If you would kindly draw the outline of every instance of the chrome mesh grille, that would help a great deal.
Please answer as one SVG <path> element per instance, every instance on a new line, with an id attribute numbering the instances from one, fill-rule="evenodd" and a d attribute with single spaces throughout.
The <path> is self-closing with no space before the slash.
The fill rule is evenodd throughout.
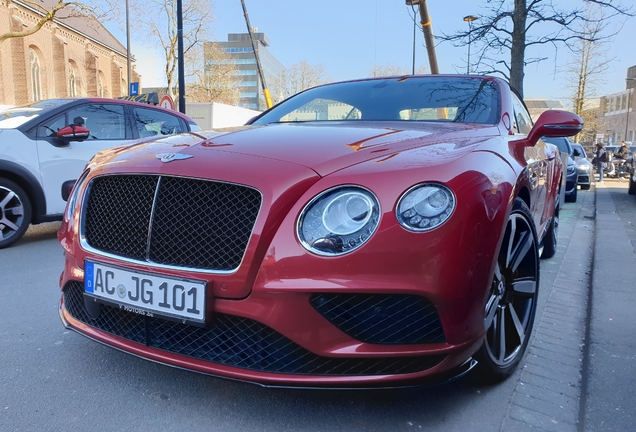
<path id="1" fill-rule="evenodd" d="M 136 260 L 189 268 L 223 271 L 234 270 L 240 265 L 261 205 L 261 195 L 257 190 L 241 185 L 179 177 L 143 175 L 118 175 L 98 177 L 93 180 L 86 199 L 84 229 L 85 239 L 89 246 L 99 251 Z"/>
<path id="2" fill-rule="evenodd" d="M 256 371 L 275 373 L 338 376 L 384 375 L 414 373 L 432 368 L 444 359 L 445 355 L 396 357 L 350 358 L 335 358 L 319 356 L 309 351 L 272 329 L 257 321 L 232 315 L 214 314 L 213 321 L 203 328 L 152 317 L 145 317 L 110 306 L 101 305 L 99 315 L 96 319 L 90 318 L 84 304 L 82 283 L 71 281 L 64 288 L 64 307 L 72 317 L 88 325 L 119 337 L 172 353 L 218 364 Z"/>
<path id="3" fill-rule="evenodd" d="M 350 336 L 364 342 L 382 344 L 417 344 L 446 342 L 439 316 L 434 305 L 426 298 L 414 295 L 378 294 L 315 294 L 310 301 L 313 307 L 322 315 L 334 325 Z"/>

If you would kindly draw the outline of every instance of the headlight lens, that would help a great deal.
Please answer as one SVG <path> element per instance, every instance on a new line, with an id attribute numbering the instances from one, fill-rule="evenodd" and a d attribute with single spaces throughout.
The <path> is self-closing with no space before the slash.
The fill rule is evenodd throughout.
<path id="1" fill-rule="evenodd" d="M 396 214 L 397 218 L 401 225 L 409 230 L 419 232 L 431 230 L 439 226 L 448 220 L 454 209 L 456 204 L 455 197 L 448 187 L 439 184 L 428 183 L 415 186 L 405 193 L 398 203 Z"/>
<path id="2" fill-rule="evenodd" d="M 317 254 L 327 256 L 335 256 L 345 254 L 362 246 L 371 236 L 375 231 L 379 223 L 380 208 L 377 198 L 368 190 L 355 186 L 341 186 L 324 192 L 316 197 L 304 208 L 298 221 L 297 232 L 300 241 L 306 249 Z"/>
<path id="3" fill-rule="evenodd" d="M 578 167 L 579 171 L 583 171 L 588 172 L 591 166 L 592 165 L 583 164 L 582 165 L 578 165 Z"/>

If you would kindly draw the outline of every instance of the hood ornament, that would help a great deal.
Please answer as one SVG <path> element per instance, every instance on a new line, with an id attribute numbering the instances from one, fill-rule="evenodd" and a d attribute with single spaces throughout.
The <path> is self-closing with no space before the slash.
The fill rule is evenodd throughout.
<path id="1" fill-rule="evenodd" d="M 165 163 L 170 162 L 174 160 L 179 160 L 188 159 L 193 157 L 193 155 L 184 154 L 178 153 L 165 153 L 161 154 L 157 154 L 156 157 L 161 160 L 161 162 Z"/>

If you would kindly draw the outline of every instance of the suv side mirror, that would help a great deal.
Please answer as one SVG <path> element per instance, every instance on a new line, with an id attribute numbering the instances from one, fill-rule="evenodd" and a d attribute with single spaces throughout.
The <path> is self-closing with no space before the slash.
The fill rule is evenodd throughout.
<path id="1" fill-rule="evenodd" d="M 528 144 L 534 146 L 540 138 L 544 136 L 549 137 L 565 137 L 575 135 L 581 131 L 584 124 L 582 119 L 577 115 L 568 111 L 554 110 L 549 110 L 542 113 L 537 120 L 534 126 L 527 137 Z"/>
<path id="2" fill-rule="evenodd" d="M 573 149 L 573 154 L 575 157 L 579 157 L 583 155 L 581 153 L 578 149 L 574 148 L 576 149 Z"/>
<path id="3" fill-rule="evenodd" d="M 78 141 L 83 141 L 87 139 L 90 135 L 90 130 L 79 124 L 73 124 L 59 129 L 57 132 L 57 137 L 67 142 Z"/>

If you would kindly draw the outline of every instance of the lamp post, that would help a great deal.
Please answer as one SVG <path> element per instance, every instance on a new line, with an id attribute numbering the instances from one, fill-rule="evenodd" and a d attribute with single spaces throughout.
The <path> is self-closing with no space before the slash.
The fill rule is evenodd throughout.
<path id="1" fill-rule="evenodd" d="M 463 20 L 469 24 L 468 44 L 468 48 L 467 69 L 467 75 L 470 74 L 470 62 L 471 42 L 472 22 L 477 19 L 478 19 L 478 15 L 468 15 L 463 18 Z"/>
<path id="2" fill-rule="evenodd" d="M 126 12 L 126 28 L 127 50 L 127 86 L 128 88 L 127 93 L 130 97 L 131 89 L 131 62 L 130 39 L 130 33 L 129 10 L 129 2 L 130 1 L 126 0 L 125 4 Z"/>
<path id="3" fill-rule="evenodd" d="M 629 113 L 631 96 L 631 92 L 629 87 L 627 90 L 627 100 L 626 119 L 626 123 L 624 140 L 627 141 L 628 139 Z M 631 81 L 636 81 L 636 78 L 632 77 L 629 77 L 625 79 L 627 84 Z"/>

